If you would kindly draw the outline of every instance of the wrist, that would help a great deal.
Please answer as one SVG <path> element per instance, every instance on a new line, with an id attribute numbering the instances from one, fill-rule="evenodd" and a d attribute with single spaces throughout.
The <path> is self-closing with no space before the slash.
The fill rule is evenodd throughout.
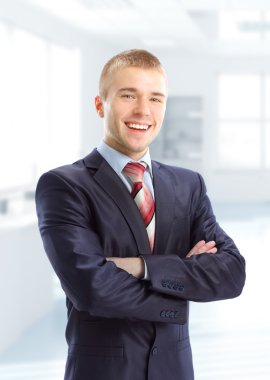
<path id="1" fill-rule="evenodd" d="M 107 257 L 106 260 L 109 261 L 113 261 L 115 265 L 119 268 L 124 270 L 135 277 L 139 279 L 145 278 L 144 277 L 145 272 L 144 265 L 144 260 L 140 257 L 130 257 L 126 258 L 112 257 Z"/>
<path id="2" fill-rule="evenodd" d="M 144 261 L 142 257 L 139 257 L 135 258 L 137 262 L 135 266 L 136 271 L 134 275 L 139 279 L 143 279 L 145 274 L 145 265 Z"/>

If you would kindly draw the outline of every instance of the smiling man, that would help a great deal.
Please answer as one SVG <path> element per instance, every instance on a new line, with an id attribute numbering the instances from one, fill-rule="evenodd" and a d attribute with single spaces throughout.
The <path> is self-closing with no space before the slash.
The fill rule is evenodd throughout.
<path id="1" fill-rule="evenodd" d="M 219 226 L 212 211 L 203 180 L 199 174 L 182 168 L 172 167 L 151 160 L 148 146 L 159 133 L 165 113 L 167 96 L 167 79 L 164 69 L 157 58 L 145 50 L 131 50 L 120 53 L 108 61 L 101 72 L 99 94 L 95 99 L 95 107 L 104 125 L 104 138 L 98 147 L 87 156 L 73 164 L 54 169 L 42 176 L 37 186 L 36 200 L 40 231 L 46 252 L 66 294 L 68 314 L 66 334 L 68 349 L 65 380 L 194 380 L 188 328 L 188 301 L 212 301 L 236 297 L 241 293 L 245 280 L 245 263 L 233 241 Z"/>
<path id="2" fill-rule="evenodd" d="M 145 69 L 138 67 L 124 67 L 114 73 L 114 75 L 104 72 L 101 78 L 100 93 L 102 95 L 96 97 L 95 104 L 100 116 L 104 118 L 104 123 L 105 131 L 104 142 L 111 147 L 135 160 L 139 160 L 147 151 L 149 145 L 157 135 L 161 127 L 165 112 L 167 95 L 167 86 L 165 74 L 161 70 Z M 105 87 L 106 91 L 102 89 Z"/>

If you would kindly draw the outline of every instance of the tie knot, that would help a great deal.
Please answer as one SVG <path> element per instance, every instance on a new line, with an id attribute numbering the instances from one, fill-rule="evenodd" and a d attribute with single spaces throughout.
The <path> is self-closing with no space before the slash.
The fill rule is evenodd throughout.
<path id="1" fill-rule="evenodd" d="M 144 173 L 146 169 L 146 164 L 142 162 L 140 163 L 134 162 L 130 162 L 124 167 L 123 172 L 129 177 L 132 182 L 132 183 L 143 182 L 143 179 Z"/>

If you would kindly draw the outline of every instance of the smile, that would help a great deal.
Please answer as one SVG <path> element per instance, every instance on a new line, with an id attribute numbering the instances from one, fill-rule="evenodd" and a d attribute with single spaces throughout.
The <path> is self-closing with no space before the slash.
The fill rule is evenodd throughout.
<path id="1" fill-rule="evenodd" d="M 137 124 L 133 123 L 126 123 L 127 126 L 132 129 L 139 130 L 146 130 L 151 127 L 150 126 L 150 125 Z"/>

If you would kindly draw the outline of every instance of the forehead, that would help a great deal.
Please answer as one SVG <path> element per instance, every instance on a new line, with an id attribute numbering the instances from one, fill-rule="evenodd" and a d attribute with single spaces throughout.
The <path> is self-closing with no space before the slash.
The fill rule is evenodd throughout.
<path id="1" fill-rule="evenodd" d="M 112 92 L 114 93 L 124 88 L 133 88 L 139 92 L 160 92 L 166 95 L 167 93 L 167 81 L 164 73 L 156 69 L 146 69 L 135 67 L 127 67 L 118 69 L 114 72 L 108 77 L 106 85 L 108 93 Z"/>

